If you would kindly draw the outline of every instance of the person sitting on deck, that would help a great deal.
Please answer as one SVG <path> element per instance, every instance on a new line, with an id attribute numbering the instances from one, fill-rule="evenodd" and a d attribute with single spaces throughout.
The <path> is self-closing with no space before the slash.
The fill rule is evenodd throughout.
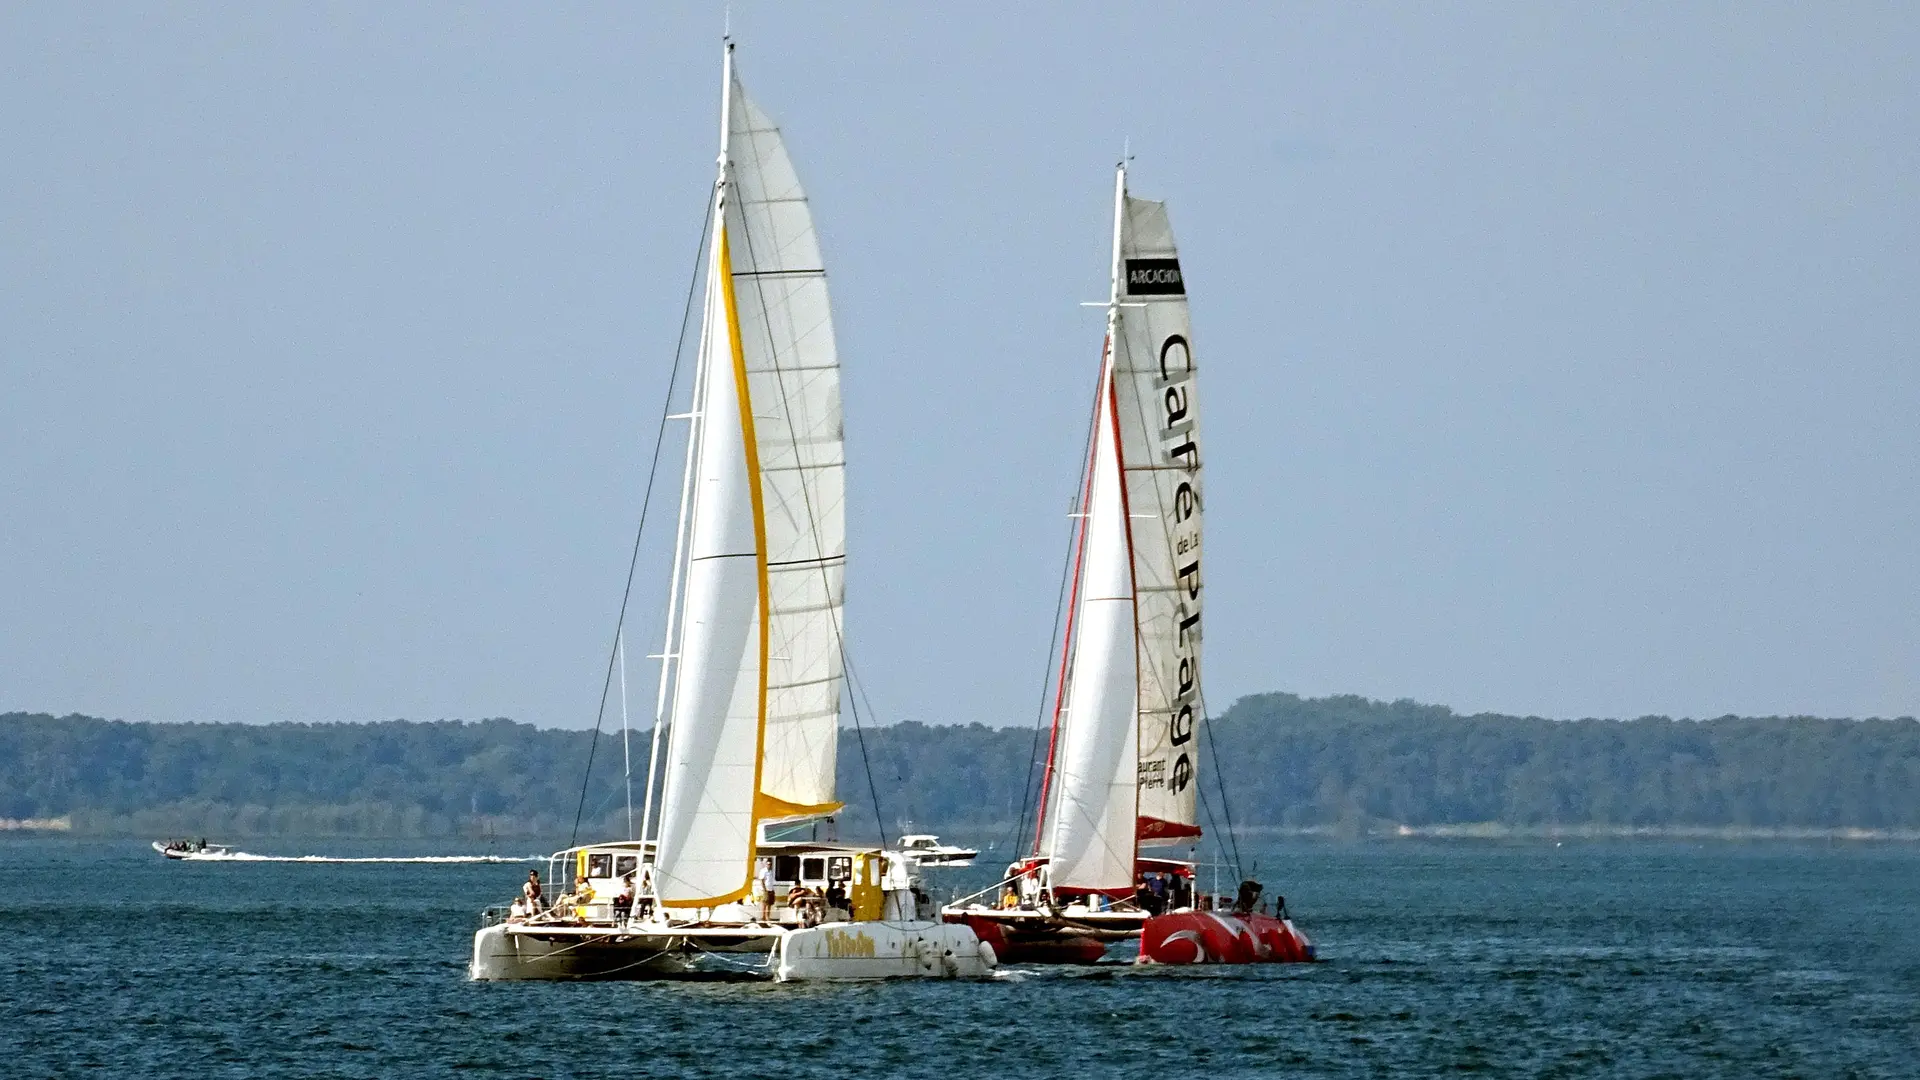
<path id="1" fill-rule="evenodd" d="M 573 890 L 556 898 L 552 910 L 553 916 L 564 919 L 578 917 L 580 909 L 591 903 L 594 897 L 593 890 L 584 876 L 576 876 Z"/>
<path id="2" fill-rule="evenodd" d="M 629 918 L 634 902 L 634 874 L 630 873 L 623 878 L 621 891 L 612 899 L 612 913 L 616 922 L 624 922 Z"/>
<path id="3" fill-rule="evenodd" d="M 811 927 L 821 922 L 821 901 L 819 896 L 811 887 L 801 884 L 791 888 L 786 899 L 787 904 L 799 919 L 803 926 Z"/>
<path id="4" fill-rule="evenodd" d="M 538 870 L 529 870 L 527 880 L 522 889 L 522 896 L 525 901 L 529 915 L 537 915 L 544 908 L 542 891 Z"/>
<path id="5" fill-rule="evenodd" d="M 1262 888 L 1260 883 L 1252 879 L 1246 879 L 1241 882 L 1233 907 L 1233 913 L 1244 916 L 1251 914 L 1260 907 Z"/>

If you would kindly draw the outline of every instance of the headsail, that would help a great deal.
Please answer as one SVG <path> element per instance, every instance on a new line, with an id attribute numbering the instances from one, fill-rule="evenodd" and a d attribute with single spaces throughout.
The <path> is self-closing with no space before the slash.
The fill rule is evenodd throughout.
<path id="1" fill-rule="evenodd" d="M 1200 716 L 1201 492 L 1193 360 L 1184 283 L 1164 205 L 1126 195 L 1124 165 L 1116 182 L 1113 288 L 1096 409 L 1079 556 L 1082 561 L 1066 664 L 1058 746 L 1050 766 L 1042 841 L 1052 887 L 1113 892 L 1132 888 L 1138 843 L 1198 837 L 1195 735 Z"/>
<path id="2" fill-rule="evenodd" d="M 709 906 L 746 896 L 761 823 L 832 812 L 841 671 L 840 644 L 845 552 L 843 453 L 837 362 L 824 272 L 807 205 L 776 128 L 733 79 L 729 51 L 721 174 L 717 191 L 696 396 L 686 574 L 655 878 L 662 902 L 670 906 Z"/>
<path id="3" fill-rule="evenodd" d="M 1056 782 L 1059 794 L 1052 807 L 1049 875 L 1053 887 L 1130 891 L 1134 879 L 1136 795 L 1134 776 L 1136 691 L 1134 586 L 1129 554 L 1128 517 L 1111 377 L 1113 351 L 1109 349 L 1096 411 L 1088 502 L 1085 507 L 1082 574 L 1064 730 L 1059 748 Z"/>

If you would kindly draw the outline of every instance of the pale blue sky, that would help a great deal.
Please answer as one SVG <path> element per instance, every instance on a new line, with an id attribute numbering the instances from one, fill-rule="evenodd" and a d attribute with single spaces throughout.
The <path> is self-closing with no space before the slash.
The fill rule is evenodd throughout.
<path id="1" fill-rule="evenodd" d="M 1247 691 L 1348 692 L 1543 715 L 1920 713 L 1920 8 L 1910 4 L 1380 5 L 1123 5 L 822 7 L 738 3 L 743 79 L 782 126 L 812 197 L 835 290 L 851 465 L 849 638 L 882 720 L 1032 722 L 1100 323 L 1079 301 L 1104 297 L 1111 163 L 1131 136 L 1136 193 L 1169 199 L 1193 299 L 1209 467 L 1208 691 L 1216 710 Z M 504 715 L 557 726 L 590 724 L 715 149 L 719 6 L 13 4 L 0 8 L 0 707 L 147 719 L 348 720 Z M 641 568 L 632 652 L 657 646 L 666 557 L 652 546 Z M 652 670 L 635 660 L 636 707 L 651 708 Z"/>

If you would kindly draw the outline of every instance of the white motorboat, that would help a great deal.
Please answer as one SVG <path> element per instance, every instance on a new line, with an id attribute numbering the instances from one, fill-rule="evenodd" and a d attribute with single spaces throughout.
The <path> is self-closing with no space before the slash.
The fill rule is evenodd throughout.
<path id="1" fill-rule="evenodd" d="M 936 834 L 907 834 L 899 837 L 900 850 L 925 866 L 960 867 L 970 866 L 980 853 L 977 849 L 942 843 Z"/>
<path id="2" fill-rule="evenodd" d="M 777 127 L 740 86 L 729 42 L 724 55 L 719 160 L 705 249 L 705 294 L 689 424 L 655 719 L 638 839 L 570 847 L 554 855 L 544 882 L 536 875 L 514 908 L 488 913 L 475 937 L 470 973 L 474 979 L 642 978 L 716 969 L 784 980 L 985 976 L 997 961 L 969 927 L 942 922 L 916 880 L 918 862 L 903 851 L 832 843 L 775 841 L 769 832 L 829 819 L 841 808 L 834 789 L 844 670 L 845 482 L 838 363 L 825 272 L 810 212 Z"/>
<path id="3" fill-rule="evenodd" d="M 232 860 L 237 853 L 225 845 L 211 844 L 201 839 L 192 841 L 186 840 L 153 841 L 151 846 L 167 859 L 185 861 L 215 861 Z"/>

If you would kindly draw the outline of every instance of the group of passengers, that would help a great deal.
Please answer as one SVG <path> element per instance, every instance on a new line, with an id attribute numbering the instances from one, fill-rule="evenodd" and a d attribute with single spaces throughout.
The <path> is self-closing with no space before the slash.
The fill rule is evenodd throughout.
<path id="1" fill-rule="evenodd" d="M 1261 900 L 1261 885 L 1250 880 L 1241 885 L 1238 895 L 1195 893 L 1193 878 L 1174 871 L 1146 870 L 1137 879 L 1131 901 L 1133 907 L 1154 916 L 1180 910 L 1229 911 L 1239 914 L 1266 913 L 1270 906 Z M 1049 909 L 1053 907 L 1053 898 L 1045 883 L 1045 871 L 1043 867 L 1023 880 L 1014 867 L 1015 879 L 1005 883 L 998 904 L 1001 909 Z M 1091 893 L 1085 899 L 1092 910 L 1103 911 L 1126 907 L 1126 901 L 1117 901 L 1102 893 Z M 1277 912 L 1284 913 L 1284 899 L 1278 898 Z"/>
<path id="2" fill-rule="evenodd" d="M 1193 890 L 1191 878 L 1176 873 L 1164 871 L 1145 871 L 1136 883 L 1134 898 L 1136 905 L 1151 915 L 1160 915 L 1169 911 L 1191 908 L 1193 904 Z"/>
<path id="3" fill-rule="evenodd" d="M 596 902 L 598 892 L 584 875 L 576 875 L 571 891 L 558 895 L 550 906 L 546 904 L 538 871 L 530 869 L 520 894 L 509 907 L 509 921 L 537 919 L 544 915 L 554 921 L 571 920 Z M 644 919 L 651 916 L 655 905 L 648 882 L 636 887 L 636 871 L 630 871 L 621 878 L 619 891 L 612 897 L 608 907 L 612 922 L 623 923 L 635 917 Z"/>
<path id="4" fill-rule="evenodd" d="M 759 903 L 761 923 L 773 923 L 776 902 L 783 903 L 803 926 L 814 926 L 830 919 L 828 912 L 839 912 L 846 919 L 852 919 L 852 903 L 843 880 L 831 880 L 823 890 L 798 882 L 790 884 L 784 897 L 778 895 L 773 859 L 757 859 L 758 867 L 753 887 L 753 897 Z"/>

